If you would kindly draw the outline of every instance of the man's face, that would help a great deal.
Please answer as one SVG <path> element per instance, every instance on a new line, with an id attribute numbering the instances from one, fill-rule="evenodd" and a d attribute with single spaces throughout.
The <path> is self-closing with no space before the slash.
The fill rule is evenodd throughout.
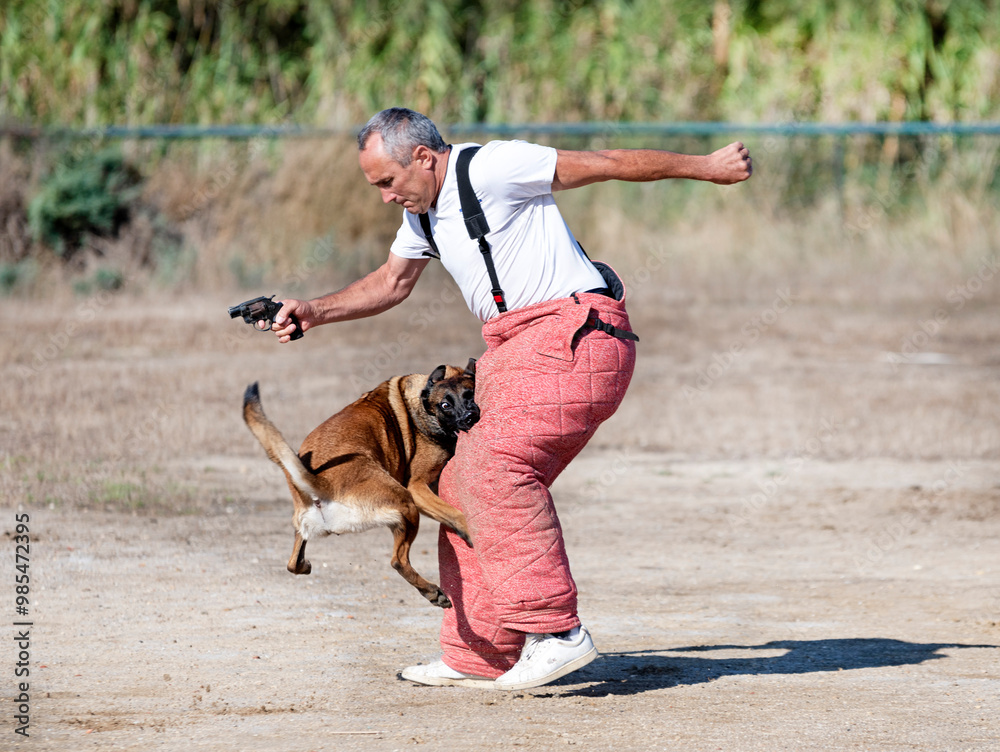
<path id="1" fill-rule="evenodd" d="M 437 188 L 435 176 L 433 154 L 427 147 L 419 146 L 414 150 L 412 162 L 404 167 L 393 159 L 385 150 L 381 136 L 376 133 L 369 138 L 363 151 L 359 152 L 359 164 L 367 180 L 380 190 L 384 203 L 397 203 L 413 214 L 425 213 L 436 200 Z"/>

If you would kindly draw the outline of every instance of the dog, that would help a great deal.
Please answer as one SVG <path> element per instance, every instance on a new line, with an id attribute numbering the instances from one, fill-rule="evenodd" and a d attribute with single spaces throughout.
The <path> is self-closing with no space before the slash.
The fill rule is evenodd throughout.
<path id="1" fill-rule="evenodd" d="M 388 526 L 395 537 L 391 566 L 432 604 L 446 609 L 453 605 L 441 589 L 418 574 L 409 563 L 409 550 L 418 532 L 420 512 L 450 527 L 471 547 L 465 515 L 436 496 L 437 481 L 445 464 L 454 454 L 458 431 L 467 431 L 479 420 L 479 409 L 474 400 L 475 358 L 464 368 L 441 365 L 429 375 L 414 374 L 390 378 L 323 422 L 307 436 L 296 455 L 262 409 L 257 382 L 246 387 L 242 416 L 270 459 L 283 469 L 293 498 L 294 547 L 286 568 L 294 574 L 310 574 L 312 565 L 305 557 L 306 542 L 313 538 Z"/>

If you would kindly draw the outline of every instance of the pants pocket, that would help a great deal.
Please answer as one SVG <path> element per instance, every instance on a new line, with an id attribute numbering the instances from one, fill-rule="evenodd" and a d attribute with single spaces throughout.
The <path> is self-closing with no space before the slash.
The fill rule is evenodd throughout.
<path id="1" fill-rule="evenodd" d="M 588 305 L 578 305 L 542 319 L 520 335 L 528 335 L 524 344 L 528 353 L 528 366 L 543 372 L 567 371 L 573 368 L 578 335 L 586 322 L 590 311 Z"/>

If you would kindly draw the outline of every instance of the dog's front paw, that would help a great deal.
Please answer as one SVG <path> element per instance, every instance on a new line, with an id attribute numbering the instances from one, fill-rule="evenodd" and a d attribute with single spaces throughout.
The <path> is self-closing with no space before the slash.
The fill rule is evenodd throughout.
<path id="1" fill-rule="evenodd" d="M 436 589 L 424 594 L 425 596 L 433 605 L 443 608 L 452 608 L 452 604 L 448 597 L 440 589 Z"/>
<path id="2" fill-rule="evenodd" d="M 448 524 L 452 531 L 462 539 L 469 548 L 473 548 L 472 540 L 463 516 L 461 519 L 453 520 Z"/>

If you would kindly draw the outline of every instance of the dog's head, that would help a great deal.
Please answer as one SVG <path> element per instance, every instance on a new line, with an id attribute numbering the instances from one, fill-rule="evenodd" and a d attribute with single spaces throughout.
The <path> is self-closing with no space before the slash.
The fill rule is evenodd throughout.
<path id="1" fill-rule="evenodd" d="M 421 396 L 425 410 L 436 418 L 443 431 L 450 436 L 456 435 L 458 431 L 467 431 L 479 420 L 480 410 L 474 400 L 475 388 L 475 359 L 470 359 L 464 370 L 458 367 L 442 365 L 437 367 L 430 375 Z"/>

